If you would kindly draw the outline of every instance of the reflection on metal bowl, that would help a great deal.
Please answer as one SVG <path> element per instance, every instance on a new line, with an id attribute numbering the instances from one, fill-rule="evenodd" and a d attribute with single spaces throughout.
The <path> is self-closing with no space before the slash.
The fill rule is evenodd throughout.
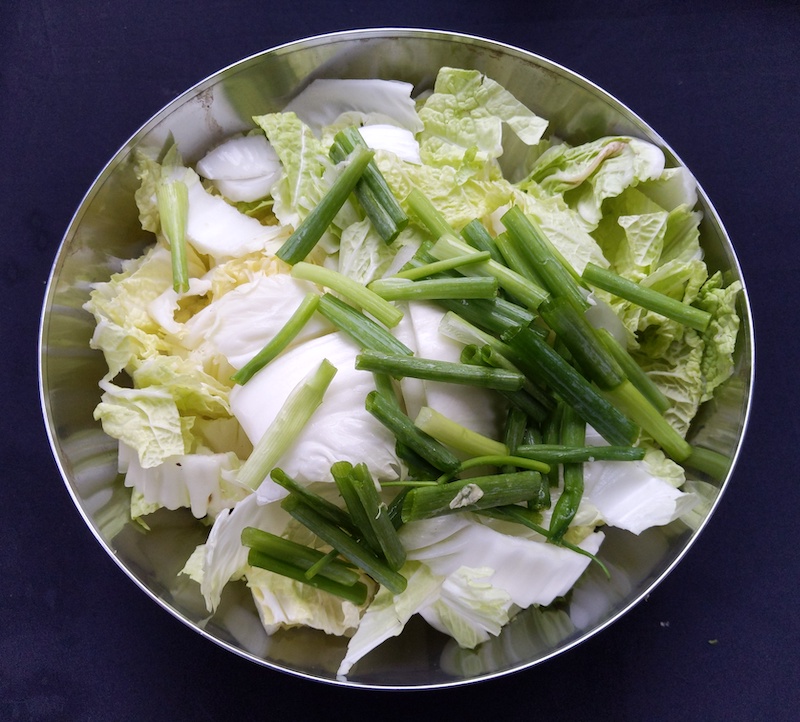
<path id="1" fill-rule="evenodd" d="M 149 595 L 171 613 L 218 644 L 257 663 L 308 678 L 371 688 L 425 688 L 455 685 L 501 675 L 540 663 L 597 633 L 641 600 L 677 563 L 702 530 L 731 474 L 718 485 L 717 497 L 691 527 L 680 521 L 635 536 L 609 529 L 600 556 L 612 572 L 611 582 L 591 566 L 567 600 L 549 609 L 530 608 L 516 617 L 499 636 L 469 652 L 415 618 L 400 637 L 390 640 L 361 661 L 349 679 L 337 681 L 335 675 L 347 641 L 310 630 L 289 630 L 267 637 L 244 585 L 229 584 L 217 613 L 209 618 L 196 584 L 176 574 L 207 531 L 187 512 L 156 513 L 148 520 L 152 531 L 143 535 L 129 520 L 129 496 L 116 474 L 116 442 L 106 437 L 91 415 L 100 395 L 97 385 L 105 370 L 102 355 L 88 348 L 94 320 L 83 308 L 92 283 L 108 279 L 122 261 L 139 255 L 149 240 L 140 228 L 133 194 L 138 184 L 132 166 L 136 147 L 159 148 L 171 133 L 188 163 L 196 162 L 206 150 L 227 135 L 252 127 L 251 116 L 279 110 L 314 78 L 378 77 L 412 82 L 418 90 L 430 87 L 438 69 L 445 65 L 480 69 L 541 115 L 568 141 L 579 142 L 610 133 L 638 136 L 660 145 L 672 166 L 680 161 L 662 139 L 632 112 L 590 82 L 539 56 L 491 41 L 446 32 L 400 29 L 382 29 L 346 32 L 302 40 L 250 57 L 207 78 L 154 115 L 114 156 L 87 193 L 65 235 L 54 264 L 44 304 L 41 327 L 40 370 L 42 404 L 54 454 L 73 500 L 93 533 L 119 566 Z M 734 375 L 697 418 L 691 435 L 735 461 L 746 424 L 752 387 L 753 338 L 746 292 L 739 303 L 742 320 Z M 724 270 L 731 279 L 743 280 L 727 233 L 701 189 L 702 242 L 710 270 Z"/>

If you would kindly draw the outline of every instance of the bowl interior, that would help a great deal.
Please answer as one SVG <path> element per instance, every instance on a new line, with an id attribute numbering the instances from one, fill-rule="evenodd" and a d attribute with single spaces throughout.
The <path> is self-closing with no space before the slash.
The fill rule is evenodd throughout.
<path id="1" fill-rule="evenodd" d="M 388 29 L 333 34 L 291 43 L 248 58 L 209 77 L 176 99 L 145 124 L 113 157 L 88 192 L 68 228 L 56 258 L 44 302 L 40 342 L 40 376 L 42 404 L 55 459 L 77 507 L 95 536 L 121 568 L 149 595 L 171 613 L 217 643 L 260 664 L 318 680 L 333 681 L 346 641 L 309 630 L 293 630 L 266 636 L 245 588 L 231 583 L 218 613 L 209 620 L 196 584 L 176 574 L 207 531 L 186 512 L 155 513 L 150 534 L 141 534 L 128 520 L 128 493 L 116 474 L 116 442 L 106 437 L 91 416 L 100 394 L 97 384 L 106 370 L 101 354 L 88 349 L 94 319 L 82 309 L 93 283 L 107 279 L 124 260 L 139 255 L 150 239 L 140 230 L 133 194 L 138 184 L 132 167 L 135 147 L 161 147 L 171 134 L 188 163 L 197 160 L 209 147 L 231 133 L 253 127 L 251 116 L 279 110 L 313 78 L 375 77 L 411 81 L 419 91 L 429 87 L 441 65 L 476 68 L 496 80 L 551 123 L 561 137 L 576 143 L 606 134 L 626 134 L 648 139 L 664 149 L 670 166 L 680 162 L 663 140 L 630 110 L 586 80 L 532 53 L 477 38 L 435 31 Z M 462 650 L 444 636 L 413 620 L 400 637 L 389 641 L 359 663 L 345 685 L 388 688 L 448 686 L 490 677 L 536 664 L 597 633 L 647 594 L 682 557 L 705 523 L 693 530 L 678 522 L 636 536 L 610 529 L 600 555 L 614 575 L 610 583 L 590 566 L 567 603 L 547 609 L 530 608 L 506 627 L 500 636 L 472 651 Z M 747 296 L 743 292 L 736 372 L 696 421 L 691 433 L 735 462 L 747 419 L 752 384 L 753 340 Z M 710 270 L 724 270 L 730 278 L 742 280 L 736 256 L 716 212 L 700 188 L 703 244 Z M 719 495 L 728 481 L 718 482 Z"/>

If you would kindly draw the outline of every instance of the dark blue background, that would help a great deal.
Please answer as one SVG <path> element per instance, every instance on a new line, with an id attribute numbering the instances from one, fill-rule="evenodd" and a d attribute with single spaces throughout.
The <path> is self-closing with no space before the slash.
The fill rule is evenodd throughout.
<path id="1" fill-rule="evenodd" d="M 418 718 L 529 720 L 798 719 L 800 698 L 797 529 L 800 518 L 797 307 L 798 243 L 800 8 L 795 1 L 641 2 L 466 0 L 459 2 L 271 2 L 5 0 L 0 6 L 0 291 L 2 298 L 0 561 L 0 719 L 41 720 L 391 719 Z M 60 479 L 46 442 L 36 389 L 38 315 L 51 262 L 73 211 L 101 167 L 141 124 L 184 89 L 230 63 L 277 44 L 328 31 L 387 25 L 448 29 L 486 36 L 536 52 L 588 77 L 631 107 L 661 134 L 694 172 L 723 217 L 739 255 L 754 308 L 759 371 L 751 424 L 740 462 L 715 517 L 677 570 L 628 616 L 577 649 L 524 673 L 470 687 L 426 693 L 377 693 L 335 688 L 264 670 L 209 643 L 156 606 L 121 573 L 85 528 Z"/>

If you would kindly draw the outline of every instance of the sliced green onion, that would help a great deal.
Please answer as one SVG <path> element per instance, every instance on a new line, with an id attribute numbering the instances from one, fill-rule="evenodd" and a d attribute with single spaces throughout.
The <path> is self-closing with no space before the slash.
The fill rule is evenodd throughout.
<path id="1" fill-rule="evenodd" d="M 296 496 L 291 494 L 281 502 L 282 508 L 321 539 L 379 583 L 386 587 L 393 594 L 398 594 L 404 591 L 407 585 L 406 578 L 392 569 L 365 546 L 360 544 L 346 533 L 328 521 Z"/>
<path id="2" fill-rule="evenodd" d="M 451 258 L 440 261 L 436 261 L 406 268 L 395 274 L 390 278 L 401 278 L 414 281 L 433 276 L 465 266 L 470 265 L 488 260 L 492 256 L 487 252 L 477 252 Z"/>
<path id="3" fill-rule="evenodd" d="M 268 555 L 299 567 L 306 571 L 322 560 L 326 560 L 329 555 L 325 553 L 271 533 L 254 527 L 247 527 L 242 531 L 241 538 L 242 544 L 263 554 Z M 339 561 L 334 559 L 329 561 L 318 571 L 319 575 L 348 586 L 352 585 L 359 581 L 359 575 L 355 570 Z"/>
<path id="4" fill-rule="evenodd" d="M 584 280 L 591 285 L 602 289 L 619 297 L 632 302 L 646 309 L 660 314 L 677 322 L 702 332 L 706 331 L 712 317 L 708 312 L 690 305 L 618 275 L 611 271 L 600 267 L 592 263 L 588 263 L 583 273 Z"/>
<path id="5" fill-rule="evenodd" d="M 171 256 L 172 267 L 173 289 L 176 293 L 186 293 L 189 288 L 189 281 L 188 262 L 186 248 L 186 231 L 188 223 L 188 189 L 185 183 L 181 181 L 162 182 L 157 183 L 156 192 L 157 206 L 162 230 L 169 244 Z"/>
<path id="6" fill-rule="evenodd" d="M 552 404 L 549 398 L 541 392 L 528 378 L 523 377 L 523 387 L 516 390 L 497 390 L 505 398 L 517 409 L 524 413 L 526 417 L 540 423 L 546 419 Z M 478 346 L 470 344 L 464 347 L 461 354 L 461 362 L 465 364 L 474 365 L 482 367 L 508 368 L 516 373 L 520 372 L 490 345 Z"/>
<path id="7" fill-rule="evenodd" d="M 320 495 L 295 480 L 279 468 L 274 468 L 270 475 L 273 481 L 299 498 L 318 513 L 326 518 L 332 523 L 352 534 L 357 534 L 357 527 L 346 511 Z"/>
<path id="8" fill-rule="evenodd" d="M 503 431 L 503 442 L 509 450 L 509 454 L 514 455 L 516 448 L 524 442 L 529 420 L 528 414 L 515 405 L 510 405 L 507 411 Z M 501 471 L 508 473 L 518 470 L 519 467 L 510 462 L 504 462 Z M 549 466 L 545 469 L 537 469 L 546 474 L 550 471 Z"/>
<path id="9" fill-rule="evenodd" d="M 386 243 L 391 243 L 408 224 L 408 217 L 390 188 L 384 176 L 373 159 L 368 164 L 355 189 L 356 195 L 377 231 Z M 367 144 L 356 127 L 348 127 L 335 134 L 331 154 L 337 162 L 358 148 L 368 148 Z"/>
<path id="10" fill-rule="evenodd" d="M 248 564 L 292 579 L 343 598 L 358 606 L 360 606 L 366 602 L 368 591 L 367 587 L 361 581 L 351 585 L 342 584 L 320 575 L 316 575 L 311 578 L 307 577 L 303 568 L 252 549 L 248 552 Z"/>
<path id="11" fill-rule="evenodd" d="M 231 377 L 234 382 L 243 385 L 287 347 L 290 342 L 294 339 L 310 319 L 319 304 L 319 295 L 315 293 L 309 293 L 304 298 L 296 310 L 283 326 L 261 351 L 257 354 Z"/>
<path id="12" fill-rule="evenodd" d="M 516 450 L 516 455 L 525 458 L 534 459 L 547 464 L 554 465 L 569 463 L 578 463 L 596 461 L 636 461 L 644 458 L 645 451 L 642 447 L 620 446 L 597 446 L 571 445 L 566 443 L 558 444 L 520 444 Z"/>
<path id="13" fill-rule="evenodd" d="M 479 265 L 460 267 L 459 271 L 465 275 L 487 275 L 495 277 L 502 288 L 530 309 L 536 309 L 549 296 L 546 291 L 507 267 L 493 260 L 489 260 Z M 436 258 L 441 260 L 458 256 L 477 251 L 453 235 L 448 234 L 440 237 L 430 249 L 430 253 Z"/>
<path id="14" fill-rule="evenodd" d="M 498 248 L 496 241 L 480 221 L 475 219 L 462 228 L 460 236 L 470 245 L 477 250 L 489 253 L 492 259 L 501 264 L 506 262 L 501 252 Z"/>
<path id="15" fill-rule="evenodd" d="M 314 248 L 328 228 L 352 192 L 374 154 L 370 149 L 358 148 L 351 156 L 346 166 L 333 182 L 331 186 L 311 212 L 306 216 L 277 252 L 277 256 L 286 263 L 293 265 L 303 260 Z"/>
<path id="16" fill-rule="evenodd" d="M 320 298 L 318 307 L 321 314 L 334 324 L 338 328 L 352 338 L 361 348 L 391 354 L 413 355 L 412 351 L 384 327 L 358 310 L 329 293 L 325 293 Z"/>
<path id="17" fill-rule="evenodd" d="M 631 382 L 626 380 L 616 388 L 602 392 L 620 411 L 637 424 L 659 444 L 666 454 L 678 462 L 683 462 L 692 454 L 692 448 L 685 440 Z"/>
<path id="18" fill-rule="evenodd" d="M 437 479 L 437 483 L 443 483 L 449 479 L 475 467 L 488 466 L 494 466 L 499 467 L 508 466 L 512 466 L 532 471 L 536 471 L 545 474 L 549 473 L 551 467 L 549 464 L 535 459 L 527 458 L 513 454 L 508 455 L 488 455 L 472 457 L 462 462 L 459 467 L 455 472 L 441 476 Z"/>
<path id="19" fill-rule="evenodd" d="M 440 471 L 419 454 L 404 443 L 397 441 L 395 448 L 395 453 L 406 465 L 408 469 L 408 475 L 410 479 L 419 480 L 419 483 L 429 483 L 439 477 Z M 383 485 L 393 485 L 395 482 L 383 482 Z"/>
<path id="20" fill-rule="evenodd" d="M 508 330 L 517 326 L 527 326 L 533 322 L 534 316 L 527 310 L 515 304 L 499 298 L 490 300 L 480 299 L 468 299 L 453 300 L 443 299 L 438 301 L 439 305 L 447 309 L 473 325 L 489 333 L 499 335 Z"/>
<path id="21" fill-rule="evenodd" d="M 434 486 L 412 488 L 405 496 L 401 514 L 404 523 L 454 513 L 474 511 L 499 506 L 524 502 L 538 495 L 543 481 L 541 473 L 533 471 L 522 471 L 508 474 L 500 474 L 464 479 Z"/>
<path id="22" fill-rule="evenodd" d="M 365 404 L 366 410 L 376 418 L 393 433 L 399 443 L 411 450 L 440 472 L 451 471 L 459 467 L 460 462 L 458 458 L 443 445 L 415 425 L 408 416 L 401 411 L 397 403 L 386 399 L 376 391 L 368 394 Z"/>
<path id="23" fill-rule="evenodd" d="M 584 492 L 584 476 L 583 463 L 573 461 L 563 462 L 563 488 L 551 515 L 550 526 L 551 540 L 557 543 L 562 540 L 577 512 Z M 571 407 L 565 405 L 561 427 L 561 440 L 563 444 L 573 446 L 584 444 L 586 424 Z"/>
<path id="24" fill-rule="evenodd" d="M 369 284 L 368 288 L 379 295 L 385 300 L 390 301 L 454 299 L 491 299 L 497 295 L 498 284 L 496 279 L 488 277 L 459 277 L 457 278 L 441 278 L 412 281 L 406 279 L 396 278 L 377 279 Z"/>
<path id="25" fill-rule="evenodd" d="M 296 262 L 292 269 L 291 275 L 296 278 L 307 280 L 328 288 L 340 294 L 375 317 L 379 321 L 389 328 L 397 325 L 403 316 L 402 311 L 383 299 L 363 285 L 336 271 L 317 265 L 304 262 Z"/>
<path id="26" fill-rule="evenodd" d="M 454 230 L 442 215 L 422 192 L 414 188 L 406 198 L 406 202 L 412 213 L 430 233 L 435 239 L 445 234 L 454 234 Z"/>
<path id="27" fill-rule="evenodd" d="M 255 446 L 252 453 L 238 471 L 237 480 L 243 485 L 255 490 L 271 471 L 281 457 L 297 437 L 321 402 L 325 393 L 337 370 L 327 359 L 323 359 L 319 367 L 308 375 L 292 390 L 273 421 Z"/>
<path id="28" fill-rule="evenodd" d="M 352 484 L 365 511 L 373 532 L 378 541 L 380 549 L 390 568 L 397 571 L 402 567 L 406 559 L 406 552 L 398 535 L 392 518 L 387 507 L 381 500 L 375 483 L 366 465 L 361 463 L 353 467 L 351 474 Z"/>
<path id="29" fill-rule="evenodd" d="M 724 479 L 731 465 L 731 459 L 727 456 L 711 450 L 700 447 L 693 446 L 691 453 L 683 462 L 684 466 L 700 471 L 707 474 L 712 478 L 718 481 Z"/>
<path id="30" fill-rule="evenodd" d="M 443 444 L 473 456 L 508 455 L 508 449 L 504 444 L 469 429 L 448 418 L 431 408 L 424 405 L 420 410 L 414 422 L 415 426 Z"/>
<path id="31" fill-rule="evenodd" d="M 518 366 L 514 361 L 514 353 L 511 347 L 493 335 L 482 330 L 452 311 L 448 311 L 443 317 L 439 325 L 439 333 L 470 347 L 474 347 L 481 350 L 476 352 L 475 362 L 480 361 L 499 368 L 504 368 L 511 371 L 521 372 Z M 538 404 L 545 408 L 550 409 L 554 404 L 551 397 L 537 384 L 530 379 L 526 377 L 523 383 L 523 389 L 533 397 Z M 465 359 L 465 354 L 462 350 L 462 362 L 469 363 L 474 361 Z"/>
<path id="32" fill-rule="evenodd" d="M 537 224 L 519 208 L 514 206 L 505 213 L 501 219 L 512 239 L 516 241 L 516 247 L 523 256 L 527 257 L 536 274 L 543 280 L 546 289 L 553 295 L 566 298 L 579 310 L 584 311 L 589 305 L 570 269 L 553 247 Z"/>
<path id="33" fill-rule="evenodd" d="M 606 390 L 616 388 L 624 379 L 624 373 L 615 358 L 598 337 L 582 312 L 576 310 L 573 304 L 566 297 L 552 297 L 539 306 L 539 312 L 544 320 L 556 334 L 560 342 L 564 344 L 586 377 L 593 381 L 600 388 Z"/>
<path id="34" fill-rule="evenodd" d="M 526 328 L 516 328 L 502 334 L 501 338 L 513 348 L 515 357 L 526 376 L 541 379 L 553 391 L 580 414 L 583 419 L 611 444 L 620 445 L 630 445 L 638 435 L 639 428 L 605 398 L 582 376 L 536 333 Z"/>
<path id="35" fill-rule="evenodd" d="M 670 406 L 670 402 L 646 373 L 631 356 L 628 352 L 606 328 L 598 328 L 597 333 L 599 338 L 619 364 L 624 374 L 631 382 L 662 415 Z"/>
<path id="36" fill-rule="evenodd" d="M 381 547 L 374 531 L 367 512 L 360 499 L 353 478 L 353 465 L 345 461 L 337 461 L 331 467 L 331 474 L 348 511 L 358 530 L 358 535 L 370 548 L 376 554 L 380 553 Z"/>
<path id="37" fill-rule="evenodd" d="M 523 383 L 522 374 L 504 369 L 470 365 L 424 358 L 393 355 L 388 355 L 371 351 L 364 351 L 356 357 L 355 369 L 385 373 L 397 378 L 408 377 L 434 381 L 513 391 L 520 389 Z"/>
<path id="38" fill-rule="evenodd" d="M 528 257 L 524 256 L 518 249 L 518 243 L 514 241 L 509 233 L 501 233 L 496 240 L 496 244 L 503 257 L 503 262 L 510 268 L 531 281 L 541 287 L 545 287 L 545 285 Z"/>

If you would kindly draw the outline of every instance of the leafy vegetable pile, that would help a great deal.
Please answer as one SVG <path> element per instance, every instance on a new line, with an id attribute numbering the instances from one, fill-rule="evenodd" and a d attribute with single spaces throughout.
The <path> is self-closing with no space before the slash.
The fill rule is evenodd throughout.
<path id="1" fill-rule="evenodd" d="M 119 443 L 120 470 L 131 493 L 131 517 L 144 526 L 154 510 L 187 507 L 211 526 L 207 540 L 187 561 L 184 571 L 199 583 L 209 611 L 214 611 L 229 580 L 245 579 L 267 631 L 303 624 L 350 638 L 340 676 L 417 613 L 465 647 L 474 647 L 498 632 L 521 608 L 548 604 L 568 593 L 599 550 L 605 524 L 637 533 L 688 516 L 702 487 L 684 488 L 686 466 L 722 474 L 729 462 L 684 440 L 697 409 L 732 372 L 738 286 L 709 275 L 700 249 L 695 182 L 684 168 L 666 168 L 662 150 L 634 137 L 604 137 L 576 147 L 561 141 L 543 121 L 495 82 L 476 71 L 442 68 L 431 92 L 413 100 L 409 84 L 375 80 L 317 80 L 282 112 L 254 117 L 256 129 L 223 141 L 190 169 L 172 144 L 157 159 L 141 153 L 137 167 L 141 185 L 136 195 L 142 226 L 157 236 L 154 245 L 93 290 L 87 307 L 98 320 L 91 345 L 104 352 L 108 366 L 95 416 Z"/>

